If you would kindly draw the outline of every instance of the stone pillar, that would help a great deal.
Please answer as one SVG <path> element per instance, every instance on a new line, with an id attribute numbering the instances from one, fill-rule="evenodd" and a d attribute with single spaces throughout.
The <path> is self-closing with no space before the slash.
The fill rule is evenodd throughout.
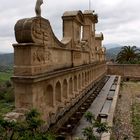
<path id="1" fill-rule="evenodd" d="M 95 11 L 90 10 L 86 10 L 85 12 L 84 10 L 84 15 L 85 23 L 83 27 L 83 40 L 89 41 L 88 42 L 88 44 L 90 52 L 90 63 L 94 62 L 95 60 L 95 25 L 98 21 L 98 17 L 96 13 L 93 12 Z"/>

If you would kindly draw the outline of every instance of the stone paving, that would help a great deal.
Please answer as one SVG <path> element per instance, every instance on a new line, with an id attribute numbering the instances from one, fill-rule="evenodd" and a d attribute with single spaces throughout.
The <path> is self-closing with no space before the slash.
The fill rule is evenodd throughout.
<path id="1" fill-rule="evenodd" d="M 95 113 L 95 117 L 97 117 L 106 99 L 112 84 L 115 78 L 115 76 L 111 76 L 110 78 L 102 89 L 101 91 L 92 104 L 88 110 L 89 111 L 93 113 L 94 115 Z M 80 137 L 81 139 L 82 135 L 82 129 L 86 127 L 87 125 L 88 127 L 88 123 L 84 118 L 83 116 L 82 119 L 80 121 L 79 125 L 73 132 L 72 138 L 73 137 Z"/>

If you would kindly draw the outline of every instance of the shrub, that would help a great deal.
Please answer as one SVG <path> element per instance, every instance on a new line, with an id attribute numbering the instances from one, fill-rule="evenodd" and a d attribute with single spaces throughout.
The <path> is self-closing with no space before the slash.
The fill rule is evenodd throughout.
<path id="1" fill-rule="evenodd" d="M 55 140 L 55 136 L 47 132 L 42 132 L 41 130 L 41 126 L 42 126 L 44 122 L 40 119 L 40 115 L 36 110 L 32 110 L 24 116 L 27 118 L 24 121 L 20 122 L 13 122 L 15 121 L 10 122 L 5 120 L 1 118 L 0 121 L 0 139 L 5 140 Z"/>

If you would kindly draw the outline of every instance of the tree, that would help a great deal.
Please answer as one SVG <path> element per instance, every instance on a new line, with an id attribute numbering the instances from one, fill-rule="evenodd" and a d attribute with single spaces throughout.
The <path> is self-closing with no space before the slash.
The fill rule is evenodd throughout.
<path id="1" fill-rule="evenodd" d="M 43 122 L 40 118 L 40 114 L 35 110 L 33 109 L 24 116 L 26 117 L 24 121 L 20 122 L 10 121 L 12 122 L 3 119 L 2 117 L 0 120 L 0 139 L 5 140 L 54 140 L 56 139 L 55 136 L 46 131 L 42 131 L 41 126 L 42 128 Z"/>
<path id="2" fill-rule="evenodd" d="M 85 115 L 86 120 L 90 123 L 90 126 L 87 127 L 83 129 L 83 134 L 86 138 L 88 140 L 97 140 L 97 137 L 94 133 L 94 128 L 96 131 L 100 136 L 101 138 L 101 136 L 104 132 L 108 132 L 110 128 L 107 124 L 108 123 L 104 122 L 103 123 L 96 119 L 95 119 L 94 115 L 90 112 L 86 112 Z"/>
<path id="3" fill-rule="evenodd" d="M 129 64 L 127 63 L 132 64 L 139 63 L 140 57 L 140 53 L 139 49 L 135 46 L 130 47 L 132 46 L 125 46 L 123 47 L 122 47 L 120 52 L 119 52 L 117 56 L 116 61 L 121 64 Z"/>

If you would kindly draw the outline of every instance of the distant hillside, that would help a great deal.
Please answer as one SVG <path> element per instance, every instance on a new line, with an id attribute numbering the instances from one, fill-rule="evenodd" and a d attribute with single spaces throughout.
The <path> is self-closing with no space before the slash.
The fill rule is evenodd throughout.
<path id="1" fill-rule="evenodd" d="M 108 49 L 107 48 L 106 55 L 107 60 L 114 59 L 115 60 L 118 53 L 120 52 L 121 48 L 122 47 L 117 47 Z"/>
<path id="2" fill-rule="evenodd" d="M 13 59 L 13 53 L 10 53 L 6 54 L 0 54 L 0 65 L 5 66 L 12 66 L 13 65 L 13 61 L 14 57 Z"/>
<path id="3" fill-rule="evenodd" d="M 115 43 L 111 43 L 107 44 L 104 44 L 104 48 L 105 46 L 107 50 L 113 48 L 117 48 L 122 47 L 122 45 Z"/>

